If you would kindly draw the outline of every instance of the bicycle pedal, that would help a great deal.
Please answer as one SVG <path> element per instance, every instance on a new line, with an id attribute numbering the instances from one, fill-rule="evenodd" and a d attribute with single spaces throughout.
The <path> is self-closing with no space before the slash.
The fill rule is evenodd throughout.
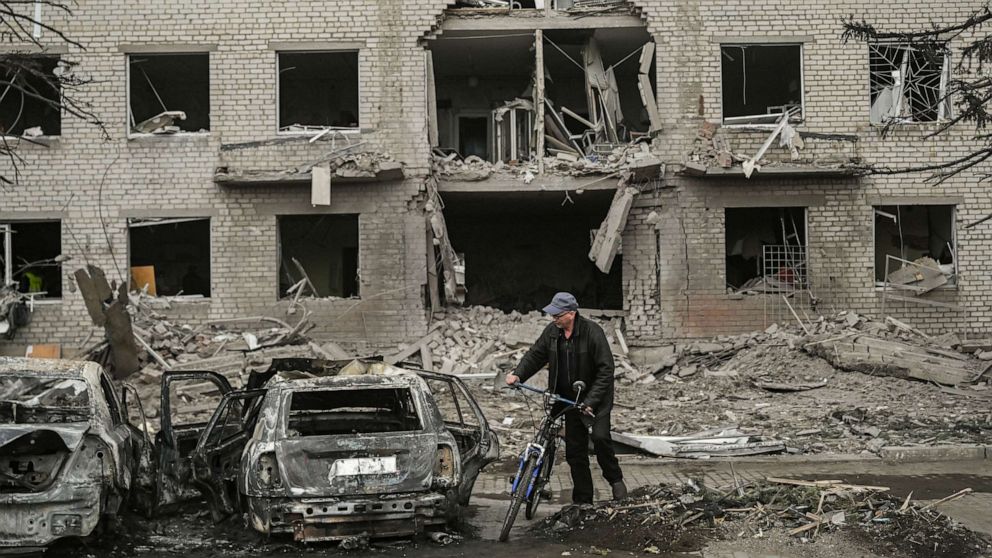
<path id="1" fill-rule="evenodd" d="M 552 491 L 549 489 L 544 489 L 540 490 L 540 496 L 542 499 L 549 500 L 552 498 Z"/>

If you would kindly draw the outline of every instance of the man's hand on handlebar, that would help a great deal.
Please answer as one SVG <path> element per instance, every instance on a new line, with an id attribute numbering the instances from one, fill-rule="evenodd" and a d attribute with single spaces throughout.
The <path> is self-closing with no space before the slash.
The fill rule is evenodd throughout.
<path id="1" fill-rule="evenodd" d="M 520 379 L 517 375 L 513 374 L 509 374 L 505 376 L 505 381 L 508 386 L 515 386 L 520 380 Z"/>
<path id="2" fill-rule="evenodd" d="M 590 406 L 583 404 L 579 404 L 578 407 L 581 413 L 587 416 L 594 417 L 595 415 L 594 411 Z"/>

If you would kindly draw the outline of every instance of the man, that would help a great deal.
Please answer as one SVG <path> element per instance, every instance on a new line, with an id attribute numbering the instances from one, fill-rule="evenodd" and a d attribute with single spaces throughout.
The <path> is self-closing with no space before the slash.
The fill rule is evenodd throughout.
<path id="1" fill-rule="evenodd" d="M 591 435 L 596 456 L 604 477 L 610 483 L 614 500 L 626 498 L 627 490 L 611 439 L 610 415 L 614 396 L 614 360 L 604 332 L 600 326 L 579 315 L 577 302 L 574 296 L 565 292 L 558 292 L 543 310 L 553 319 L 536 342 L 524 356 L 513 373 L 508 375 L 505 380 L 508 385 L 527 380 L 545 365 L 549 368 L 548 390 L 572 401 L 577 397 L 572 385 L 577 381 L 583 381 L 587 387 L 582 396 L 580 412 L 570 411 L 565 414 L 566 460 L 570 466 L 573 483 L 572 501 L 577 504 L 592 504 L 594 492 L 588 452 L 590 430 L 585 423 L 591 422 Z"/>

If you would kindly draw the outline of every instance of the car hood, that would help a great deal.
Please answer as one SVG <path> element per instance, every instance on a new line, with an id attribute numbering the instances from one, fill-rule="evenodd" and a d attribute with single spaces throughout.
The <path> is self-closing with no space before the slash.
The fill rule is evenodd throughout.
<path id="1" fill-rule="evenodd" d="M 53 432 L 59 436 L 69 451 L 75 451 L 90 428 L 90 423 L 68 423 L 64 424 L 0 424 L 0 448 L 1 448 L 25 435 L 47 431 Z"/>

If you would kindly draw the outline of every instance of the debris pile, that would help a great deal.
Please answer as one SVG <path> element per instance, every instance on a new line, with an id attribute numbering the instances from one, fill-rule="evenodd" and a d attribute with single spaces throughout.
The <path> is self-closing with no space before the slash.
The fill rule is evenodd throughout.
<path id="1" fill-rule="evenodd" d="M 940 505 L 969 494 L 968 488 L 936 502 L 926 503 L 913 501 L 911 495 L 903 499 L 888 495 L 888 487 L 853 485 L 836 480 L 818 481 L 769 478 L 765 481 L 716 489 L 691 481 L 681 486 L 663 485 L 639 489 L 634 497 L 620 503 L 612 502 L 591 506 L 568 506 L 537 526 L 551 536 L 574 543 L 602 544 L 605 540 L 619 547 L 610 549 L 636 551 L 652 554 L 674 551 L 700 550 L 705 538 L 692 536 L 697 531 L 717 529 L 717 537 L 734 538 L 765 537 L 779 530 L 806 543 L 823 533 L 835 531 L 868 534 L 875 544 L 901 555 L 917 555 L 919 549 L 926 548 L 929 555 L 963 557 L 984 555 L 992 543 L 988 537 L 964 528 L 937 510 Z M 691 541 L 698 547 L 686 548 L 687 541 Z"/>
<path id="2" fill-rule="evenodd" d="M 852 172 L 858 160 L 852 149 L 849 154 L 844 146 L 858 141 L 856 136 L 800 132 L 793 127 L 790 121 L 798 116 L 798 108 L 793 108 L 792 112 L 768 115 L 777 119 L 766 122 L 775 126 L 739 128 L 729 131 L 718 124 L 704 121 L 698 130 L 691 149 L 684 155 L 682 172 L 689 175 L 730 174 L 742 173 L 747 178 L 764 167 L 800 170 L 832 170 L 838 172 Z M 754 139 L 748 135 L 755 132 L 763 134 L 767 137 L 753 155 L 736 150 L 732 145 L 732 139 L 738 139 L 750 144 Z M 781 151 L 768 158 L 769 150 L 776 147 Z"/>
<path id="3" fill-rule="evenodd" d="M 128 379 L 138 390 L 147 419 L 157 419 L 159 414 L 162 375 L 164 371 L 214 371 L 225 377 L 234 388 L 242 387 L 251 370 L 267 368 L 273 358 L 293 357 L 343 359 L 352 357 L 335 343 L 316 344 L 305 335 L 314 325 L 304 310 L 294 325 L 273 317 L 262 316 L 210 321 L 199 327 L 176 323 L 166 318 L 160 311 L 169 308 L 168 300 L 131 292 L 127 308 L 132 320 L 133 336 L 141 350 L 138 355 L 141 369 Z M 203 421 L 207 420 L 217 405 L 216 397 L 204 402 L 203 395 L 219 396 L 211 383 L 185 385 L 178 390 L 176 404 L 177 414 Z M 106 341 L 102 341 L 86 349 L 87 358 L 94 360 L 107 359 Z M 158 419 L 148 423 L 149 430 L 158 430 Z"/>
<path id="4" fill-rule="evenodd" d="M 415 342 L 400 346 L 396 352 L 385 357 L 386 362 L 393 363 L 408 361 L 418 363 L 425 369 L 463 376 L 478 375 L 489 379 L 512 370 L 550 322 L 547 317 L 536 310 L 525 314 L 515 311 L 505 313 L 499 309 L 482 306 L 473 306 L 468 308 L 449 309 L 443 318 L 433 323 L 427 334 Z M 621 320 L 617 318 L 605 320 L 595 314 L 582 315 L 600 324 L 606 333 L 619 368 L 634 370 L 627 357 L 628 349 L 621 330 Z"/>
<path id="5" fill-rule="evenodd" d="M 961 340 L 954 336 L 928 337 L 898 320 L 875 321 L 848 311 L 804 325 L 809 334 L 798 325 L 772 326 L 763 332 L 668 344 L 660 347 L 631 349 L 627 359 L 618 359 L 615 373 L 617 380 L 612 426 L 615 433 L 638 440 L 626 444 L 640 453 L 670 457 L 699 457 L 787 451 L 809 453 L 871 453 L 884 456 L 886 447 L 929 446 L 952 444 L 984 444 L 992 433 L 992 416 L 987 407 L 992 398 L 988 369 L 992 367 L 992 340 Z M 505 455 L 512 455 L 529 441 L 542 416 L 540 401 L 487 382 L 469 383 L 494 429 L 498 430 Z M 970 381 L 952 386 L 931 383 L 963 369 Z M 672 445 L 673 441 L 709 444 L 704 451 Z M 881 371 L 897 372 L 896 363 L 914 374 L 879 375 Z M 885 352 L 877 352 L 872 345 L 861 351 L 861 343 L 885 344 Z M 820 347 L 840 343 L 836 353 Z M 857 350 L 842 347 L 859 339 Z M 832 365 L 837 353 L 844 358 Z M 524 338 L 536 337 L 536 332 L 528 332 Z M 889 362 L 884 369 L 875 360 Z M 931 375 L 918 382 L 928 369 Z M 546 376 L 541 372 L 532 382 Z"/>
<path id="6" fill-rule="evenodd" d="M 545 174 L 557 176 L 571 176 L 608 175 L 627 170 L 633 171 L 636 179 L 647 180 L 663 175 L 663 162 L 650 151 L 650 146 L 646 141 L 628 144 L 610 145 L 595 145 L 588 154 L 562 152 L 543 158 Z M 435 149 L 433 156 L 434 169 L 441 178 L 457 181 L 481 181 L 496 175 L 511 177 L 529 184 L 537 178 L 541 167 L 536 160 L 517 160 L 488 162 L 473 154 L 462 159 L 456 151 Z"/>

